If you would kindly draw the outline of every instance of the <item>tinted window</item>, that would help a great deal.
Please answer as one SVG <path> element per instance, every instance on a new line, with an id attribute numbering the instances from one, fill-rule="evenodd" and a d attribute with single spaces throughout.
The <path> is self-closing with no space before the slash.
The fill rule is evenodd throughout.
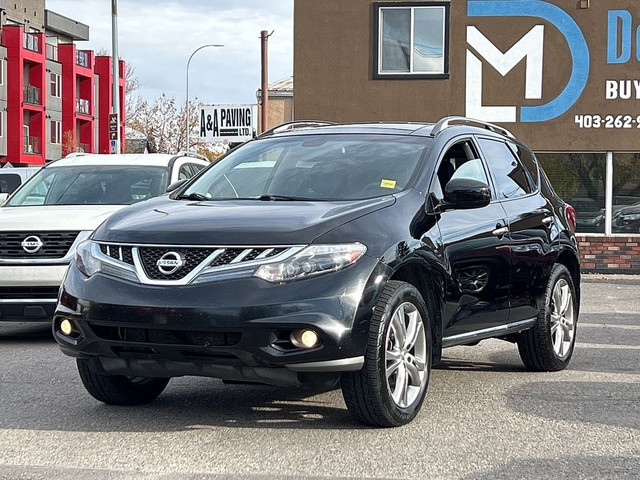
<path id="1" fill-rule="evenodd" d="M 539 174 L 538 165 L 533 153 L 526 148 L 512 143 L 508 143 L 514 153 L 519 159 L 529 177 L 532 189 L 533 190 L 537 190 L 539 183 Z"/>
<path id="2" fill-rule="evenodd" d="M 9 206 L 42 205 L 59 205 L 104 204 L 121 205 L 132 204 L 145 199 L 162 194 L 166 190 L 168 178 L 167 168 L 159 167 L 113 166 L 74 166 L 42 169 L 31 180 L 10 202 Z"/>
<path id="3" fill-rule="evenodd" d="M 519 162 L 516 159 L 511 150 L 504 142 L 485 139 L 480 139 L 479 142 L 490 170 L 494 178 L 496 184 L 497 194 L 499 199 L 507 199 L 514 198 L 528 194 L 532 191 L 528 178 Z"/>
<path id="4" fill-rule="evenodd" d="M 11 193 L 16 190 L 19 185 L 20 187 L 21 181 L 21 177 L 17 174 L 0 174 L 0 193 Z"/>
<path id="5" fill-rule="evenodd" d="M 192 177 L 192 173 L 190 168 L 188 164 L 185 164 L 180 167 L 179 173 L 178 180 L 183 180 L 188 179 Z"/>
<path id="6" fill-rule="evenodd" d="M 301 198 L 311 200 L 344 200 L 366 198 L 386 195 L 403 190 L 409 182 L 428 143 L 427 139 L 390 135 L 308 135 L 283 138 L 270 138 L 254 141 L 232 152 L 205 172 L 183 195 L 197 193 L 212 199 L 257 198 L 265 195 Z"/>
<path id="7" fill-rule="evenodd" d="M 437 171 L 438 182 L 431 187 L 438 198 L 442 198 L 442 194 L 447 183 L 453 179 L 463 178 L 467 178 L 479 181 L 488 185 L 489 183 L 483 166 L 475 147 L 471 141 L 468 140 L 455 144 L 447 150 L 442 159 Z"/>

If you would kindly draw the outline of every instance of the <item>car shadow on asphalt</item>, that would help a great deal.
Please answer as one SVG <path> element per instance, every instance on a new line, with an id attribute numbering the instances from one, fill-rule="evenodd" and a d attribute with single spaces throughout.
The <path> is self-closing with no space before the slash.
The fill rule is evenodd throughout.
<path id="1" fill-rule="evenodd" d="M 30 342 L 39 343 L 41 342 L 54 343 L 51 324 L 49 322 L 37 323 L 13 323 L 0 321 L 0 341 L 4 344 L 15 342 Z"/>
<path id="2" fill-rule="evenodd" d="M 638 383 L 610 382 L 569 381 L 542 381 L 525 383 L 512 388 L 505 393 L 507 405 L 514 411 L 547 419 L 565 422 L 600 424 L 610 426 L 640 430 L 640 389 Z"/>
<path id="3" fill-rule="evenodd" d="M 565 479 L 570 480 L 586 478 L 594 479 L 599 478 L 604 478 L 620 480 L 638 479 L 638 466 L 640 458 L 636 457 L 615 456 L 564 456 L 560 458 L 521 459 L 509 462 L 497 469 L 488 471 L 484 473 L 475 473 L 467 477 L 468 480 L 495 480 L 506 479 L 537 480 L 545 478 L 551 478 L 559 480 Z"/>
<path id="4" fill-rule="evenodd" d="M 65 374 L 65 378 L 48 379 L 46 388 L 34 388 L 34 384 L 16 385 L 21 391 L 12 391 L 0 407 L 0 429 L 54 430 L 78 432 L 153 432 L 203 430 L 222 427 L 241 428 L 339 430 L 369 429 L 373 428 L 356 422 L 350 416 L 343 402 L 340 390 L 314 390 L 256 385 L 227 385 L 216 379 L 187 377 L 172 379 L 166 391 L 151 404 L 130 407 L 112 406 L 100 403 L 89 395 L 75 375 L 70 378 Z"/>

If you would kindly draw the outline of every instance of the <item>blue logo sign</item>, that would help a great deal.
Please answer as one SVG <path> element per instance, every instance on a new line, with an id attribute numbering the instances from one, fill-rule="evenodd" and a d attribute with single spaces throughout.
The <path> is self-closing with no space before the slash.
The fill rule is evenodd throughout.
<path id="1" fill-rule="evenodd" d="M 560 8 L 543 0 L 468 0 L 468 17 L 530 17 L 542 19 L 553 25 L 566 38 L 572 59 L 572 72 L 568 82 L 563 91 L 554 99 L 545 104 L 536 106 L 522 106 L 520 112 L 520 122 L 545 122 L 558 117 L 567 112 L 580 98 L 586 86 L 590 68 L 590 53 L 583 33 L 572 17 Z M 509 59 L 510 51 L 502 55 L 484 56 L 492 65 L 491 57 L 504 68 L 498 70 L 503 76 L 507 73 L 503 71 L 512 64 L 514 59 L 518 61 L 527 56 L 527 67 L 535 71 L 527 72 L 527 90 L 532 96 L 527 93 L 527 98 L 542 98 L 535 95 L 537 91 L 541 91 L 542 66 L 541 53 L 539 62 L 535 62 L 535 52 L 543 47 L 543 25 L 538 25 L 521 42 L 512 47 L 513 53 Z M 469 92 L 477 97 L 477 88 L 474 90 L 473 79 L 469 79 L 469 58 L 473 66 L 480 61 L 468 50 L 467 92 L 467 111 L 471 110 L 490 117 L 492 107 L 482 107 L 480 98 L 469 98 Z M 510 108 L 515 112 L 515 107 L 495 107 L 496 118 L 485 118 L 486 120 L 513 121 Z M 491 49 L 483 39 L 475 27 L 469 27 L 468 36 L 473 33 L 473 40 L 479 45 L 483 45 L 485 52 L 492 53 Z"/>

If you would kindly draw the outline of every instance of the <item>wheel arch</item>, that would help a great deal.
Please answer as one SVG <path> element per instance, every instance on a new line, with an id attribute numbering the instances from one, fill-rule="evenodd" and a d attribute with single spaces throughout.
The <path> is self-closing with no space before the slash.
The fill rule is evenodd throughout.
<path id="1" fill-rule="evenodd" d="M 570 250 L 565 250 L 560 252 L 555 262 L 555 263 L 564 265 L 568 270 L 572 278 L 576 291 L 578 298 L 578 305 L 580 300 L 580 265 L 576 253 Z"/>
<path id="2" fill-rule="evenodd" d="M 432 352 L 432 364 L 438 364 L 441 358 L 442 348 L 442 315 L 444 298 L 443 287 L 443 282 L 439 275 L 428 265 L 422 262 L 416 261 L 410 261 L 399 266 L 388 279 L 406 282 L 414 286 L 421 294 L 427 306 L 429 315 L 431 320 L 431 330 L 433 347 Z"/>

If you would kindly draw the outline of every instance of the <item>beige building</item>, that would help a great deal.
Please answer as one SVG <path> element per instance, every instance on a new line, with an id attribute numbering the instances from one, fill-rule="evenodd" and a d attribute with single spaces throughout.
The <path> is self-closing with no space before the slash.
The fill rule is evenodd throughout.
<path id="1" fill-rule="evenodd" d="M 294 120 L 294 105 L 293 82 L 293 75 L 279 80 L 273 83 L 269 84 L 268 123 L 268 128 L 272 128 L 281 124 Z M 258 118 L 261 118 L 262 113 L 261 100 L 261 89 L 257 91 L 258 106 Z M 260 122 L 258 122 L 258 130 L 260 127 Z"/>

